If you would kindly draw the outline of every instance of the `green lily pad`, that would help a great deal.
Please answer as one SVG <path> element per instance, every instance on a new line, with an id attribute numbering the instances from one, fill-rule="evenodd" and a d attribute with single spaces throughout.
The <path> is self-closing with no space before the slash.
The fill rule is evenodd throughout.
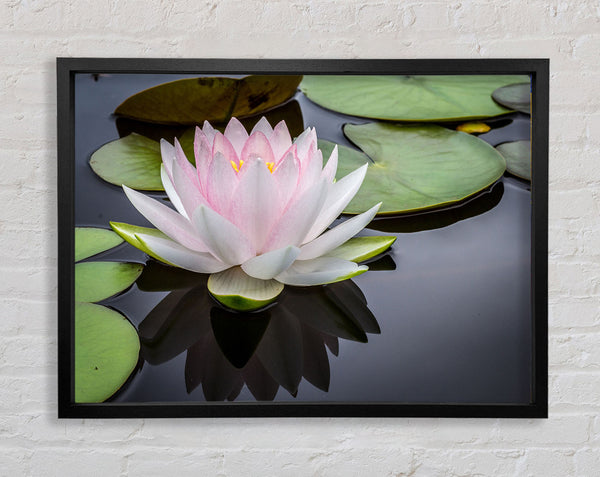
<path id="1" fill-rule="evenodd" d="M 522 179 L 531 180 L 531 142 L 522 140 L 500 144 L 496 148 L 499 153 L 505 158 L 508 172 Z"/>
<path id="2" fill-rule="evenodd" d="M 157 229 L 132 225 L 124 223 L 114 222 L 109 222 L 109 223 L 113 230 L 123 238 L 123 239 L 136 248 L 144 252 L 150 256 L 164 263 L 166 263 L 164 259 L 155 254 L 142 242 L 137 238 L 136 234 L 144 234 L 153 236 L 158 238 L 169 239 L 166 235 Z"/>
<path id="3" fill-rule="evenodd" d="M 226 122 L 232 117 L 245 117 L 255 115 L 272 108 L 286 101 L 295 94 L 302 77 L 291 75 L 252 75 L 242 78 L 206 77 L 176 80 L 147 89 L 130 97 L 117 107 L 115 114 L 143 121 L 165 124 L 201 124 L 206 120 L 210 122 Z"/>
<path id="4" fill-rule="evenodd" d="M 142 271 L 144 265 L 135 263 L 107 262 L 84 262 L 75 265 L 75 301 L 82 302 L 97 302 L 123 291 L 133 284 Z"/>
<path id="5" fill-rule="evenodd" d="M 275 280 L 262 280 L 251 277 L 244 272 L 240 267 L 233 267 L 224 271 L 210 275 L 207 284 L 209 292 L 221 303 L 229 308 L 238 311 L 252 311 L 263 307 L 275 301 L 284 289 L 284 285 Z"/>
<path id="6" fill-rule="evenodd" d="M 323 107 L 349 115 L 395 121 L 450 121 L 491 117 L 507 113 L 512 111 L 497 104 L 490 96 L 497 88 L 510 84 L 528 80 L 528 76 L 502 75 L 476 75 L 382 76 L 343 76 L 305 76 L 300 86 L 304 94 L 310 99 Z"/>
<path id="7" fill-rule="evenodd" d="M 158 191 L 163 190 L 160 174 L 161 158 L 159 143 L 135 133 L 123 138 L 107 143 L 93 153 L 90 159 L 90 166 L 96 174 L 109 183 L 119 186 L 124 184 L 132 188 L 137 189 Z"/>
<path id="8" fill-rule="evenodd" d="M 531 86 L 529 82 L 521 83 L 507 85 L 499 88 L 493 92 L 492 97 L 495 101 L 501 105 L 511 109 L 517 110 L 530 115 Z"/>
<path id="9" fill-rule="evenodd" d="M 139 340 L 135 329 L 125 317 L 119 313 L 106 307 L 89 303 L 76 303 L 75 308 L 75 401 L 79 403 L 90 403 L 103 402 L 115 393 L 125 383 L 137 364 L 140 347 Z"/>
<path id="10" fill-rule="evenodd" d="M 462 200 L 489 186 L 502 176 L 506 168 L 506 164 L 502 156 L 490 145 L 474 136 L 433 125 L 414 124 L 408 125 L 394 125 L 387 123 L 372 123 L 361 125 L 345 124 L 344 134 L 372 159 L 373 163 L 356 154 L 347 154 L 348 148 L 340 148 L 337 176 L 342 177 L 368 161 L 369 165 L 363 185 L 343 212 L 351 214 L 363 213 L 379 201 L 383 202 L 378 215 L 393 214 L 430 209 L 448 205 Z"/>
<path id="11" fill-rule="evenodd" d="M 111 230 L 89 227 L 75 227 L 75 261 L 79 261 L 115 247 L 124 241 L 124 240 Z"/>
<path id="12" fill-rule="evenodd" d="M 340 246 L 328 253 L 327 256 L 345 259 L 356 262 L 361 262 L 369 259 L 387 250 L 396 240 L 396 236 L 366 236 L 364 237 L 356 237 L 352 238 Z"/>

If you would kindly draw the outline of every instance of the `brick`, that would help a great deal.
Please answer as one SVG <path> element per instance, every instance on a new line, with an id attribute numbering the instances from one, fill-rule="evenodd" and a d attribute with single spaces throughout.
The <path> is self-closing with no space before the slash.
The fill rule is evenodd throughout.
<path id="1" fill-rule="evenodd" d="M 549 346 L 549 362 L 550 366 L 575 368 L 585 370 L 596 370 L 600 369 L 600 333 L 588 333 L 576 334 L 571 333 L 551 336 Z"/>
<path id="2" fill-rule="evenodd" d="M 494 445 L 501 447 L 511 447 L 524 448 L 540 446 L 568 447 L 585 443 L 589 438 L 590 416 L 558 415 L 553 413 L 548 420 L 535 420 L 523 421 L 501 420 L 493 437 Z M 550 400 L 555 401 L 561 397 L 556 395 L 552 387 Z"/>
<path id="3" fill-rule="evenodd" d="M 426 449 L 416 451 L 416 456 L 420 465 L 416 466 L 422 475 L 438 475 L 442 476 L 453 475 L 461 476 L 482 475 L 511 477 L 517 475 L 517 470 L 519 463 L 527 451 L 523 449 L 507 450 L 460 450 L 450 449 L 443 451 Z"/>
<path id="4" fill-rule="evenodd" d="M 595 476 L 600 468 L 600 449 L 596 448 L 584 448 L 577 451 L 574 456 L 575 470 L 575 474 L 579 476 L 591 477 Z"/>
<path id="5" fill-rule="evenodd" d="M 549 389 L 551 398 L 553 403 L 557 405 L 561 404 L 564 409 L 575 409 L 579 406 L 585 406 L 590 409 L 597 408 L 600 406 L 600 395 L 597 390 L 600 389 L 600 373 L 575 373 L 571 372 L 558 374 L 550 376 Z"/>
<path id="6" fill-rule="evenodd" d="M 530 449 L 526 454 L 522 467 L 520 467 L 518 475 L 530 476 L 557 475 L 563 476 L 574 475 L 575 468 L 574 457 L 574 452 L 570 450 L 557 450 L 535 449 Z"/>
<path id="7" fill-rule="evenodd" d="M 208 451 L 200 449 L 182 451 L 168 448 L 159 448 L 155 449 L 143 449 L 134 453 L 127 458 L 127 475 L 131 477 L 143 477 L 151 475 L 172 475 L 175 469 L 178 477 L 193 477 L 202 475 L 219 476 L 229 475 L 222 472 L 224 457 L 224 452 Z M 248 475 L 252 470 L 248 465 L 241 473 Z"/>
<path id="8" fill-rule="evenodd" d="M 558 327 L 571 329 L 579 327 L 592 327 L 600 325 L 600 307 L 596 298 L 586 297 L 579 299 L 562 299 L 549 305 L 549 325 L 552 329 Z"/>
<path id="9" fill-rule="evenodd" d="M 59 477 L 81 475 L 85 475 L 91 477 L 103 477 L 109 475 L 120 475 L 125 464 L 124 458 L 121 452 L 117 451 L 109 452 L 90 449 L 79 450 L 78 452 L 74 452 L 67 447 L 48 450 L 36 450 L 31 458 L 31 465 L 32 475 L 41 475 L 49 477 Z"/>
<path id="10" fill-rule="evenodd" d="M 549 293 L 564 296 L 578 297 L 582 298 L 586 296 L 598 294 L 598 285 L 600 282 L 600 277 L 598 274 L 599 264 L 584 261 L 576 263 L 558 262 L 551 261 L 548 267 L 548 281 Z"/>
<path id="11" fill-rule="evenodd" d="M 30 461 L 33 454 L 33 451 L 29 449 L 17 448 L 0 448 L 0 463 L 1 465 L 0 472 L 2 476 L 10 476 L 31 475 Z"/>

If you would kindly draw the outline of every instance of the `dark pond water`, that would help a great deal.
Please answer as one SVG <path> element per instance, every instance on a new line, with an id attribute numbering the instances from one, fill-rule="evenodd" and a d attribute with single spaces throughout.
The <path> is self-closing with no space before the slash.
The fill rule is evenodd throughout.
<path id="1" fill-rule="evenodd" d="M 216 304 L 206 292 L 205 277 L 175 270 L 150 261 L 136 284 L 127 292 L 102 303 L 121 311 L 138 328 L 142 343 L 140 364 L 130 379 L 111 400 L 125 402 L 171 402 L 234 399 L 238 401 L 268 400 L 301 402 L 322 401 L 426 403 L 530 403 L 532 382 L 530 276 L 530 252 L 531 198 L 529 184 L 507 174 L 490 189 L 456 207 L 424 214 L 375 220 L 363 234 L 398 236 L 390 252 L 370 263 L 370 271 L 350 281 L 309 290 L 287 289 L 277 305 L 251 316 L 228 312 Z M 160 135 L 156 128 L 130 121 L 118 120 L 110 114 L 127 97 L 150 86 L 181 77 L 170 75 L 78 75 L 76 79 L 76 160 L 75 221 L 78 226 L 108 227 L 109 220 L 150 226 L 130 204 L 121 190 L 99 179 L 88 165 L 89 156 L 105 143 L 133 131 Z M 344 123 L 366 121 L 325 110 L 298 94 L 281 114 L 292 115 L 297 128 L 316 126 L 320 137 L 349 146 L 340 129 Z M 497 128 L 479 137 L 492 144 L 529 138 L 529 117 L 518 113 L 496 120 Z M 147 256 L 126 244 L 93 259 L 146 262 Z"/>

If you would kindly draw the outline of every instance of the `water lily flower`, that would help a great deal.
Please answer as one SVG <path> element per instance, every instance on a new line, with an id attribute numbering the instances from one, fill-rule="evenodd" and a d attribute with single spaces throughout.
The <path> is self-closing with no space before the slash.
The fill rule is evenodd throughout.
<path id="1" fill-rule="evenodd" d="M 237 118 L 232 118 L 222 134 L 206 122 L 196 129 L 194 145 L 195 167 L 189 162 L 177 139 L 173 145 L 161 140 L 161 177 L 164 188 L 175 210 L 161 202 L 122 185 L 133 206 L 159 230 L 110 223 L 114 230 L 135 246 L 166 263 L 195 272 L 210 274 L 207 287 L 217 299 L 231 308 L 239 310 L 257 309 L 273 301 L 286 285 L 307 286 L 327 284 L 347 279 L 365 272 L 369 267 L 354 263 L 342 246 L 372 220 L 381 204 L 328 229 L 358 191 L 366 174 L 365 164 L 339 180 L 335 180 L 338 161 L 337 145 L 325 165 L 314 128 L 307 128 L 293 143 L 284 120 L 273 127 L 262 117 L 249 134 Z"/>

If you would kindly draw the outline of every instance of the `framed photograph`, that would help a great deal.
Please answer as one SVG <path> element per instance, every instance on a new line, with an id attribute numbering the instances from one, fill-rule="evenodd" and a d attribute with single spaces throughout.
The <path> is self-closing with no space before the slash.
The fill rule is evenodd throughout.
<path id="1" fill-rule="evenodd" d="M 547 417 L 547 238 L 549 62 L 543 59 L 410 60 L 274 60 L 58 58 L 59 313 L 59 418 L 308 416 Z"/>

